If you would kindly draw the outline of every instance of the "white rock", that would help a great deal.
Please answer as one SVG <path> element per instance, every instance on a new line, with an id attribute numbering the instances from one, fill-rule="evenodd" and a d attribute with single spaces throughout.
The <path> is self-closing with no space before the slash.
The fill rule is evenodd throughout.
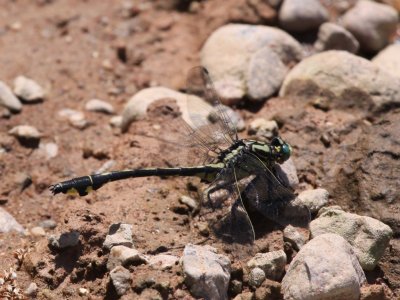
<path id="1" fill-rule="evenodd" d="M 85 105 L 85 109 L 89 111 L 100 112 L 108 114 L 112 114 L 114 113 L 114 109 L 112 105 L 110 103 L 97 99 L 91 99 L 93 100 L 89 100 Z"/>
<path id="2" fill-rule="evenodd" d="M 279 11 L 279 17 L 280 25 L 285 29 L 289 31 L 300 32 L 316 29 L 323 23 L 327 21 L 329 17 L 329 15 L 327 11 L 321 4 L 318 0 L 284 0 L 282 5 Z"/>
<path id="3" fill-rule="evenodd" d="M 58 153 L 58 145 L 54 143 L 41 143 L 39 146 L 45 153 L 47 159 L 50 159 L 56 157 Z"/>
<path id="4" fill-rule="evenodd" d="M 36 283 L 32 282 L 31 282 L 27 289 L 24 292 L 25 295 L 30 297 L 33 298 L 35 297 L 38 291 L 38 287 Z"/>
<path id="5" fill-rule="evenodd" d="M 392 75 L 397 77 L 400 78 L 400 44 L 392 44 L 381 51 L 372 59 L 372 63 L 377 66 L 392 74 Z"/>
<path id="6" fill-rule="evenodd" d="M 319 213 L 319 217 L 310 223 L 310 230 L 312 238 L 313 238 L 326 233 L 334 233 L 342 236 L 348 242 L 352 245 L 361 265 L 364 270 L 373 270 L 382 256 L 393 234 L 391 228 L 378 220 L 365 216 L 361 216 L 354 214 L 345 212 L 337 207 L 328 207 L 320 209 Z"/>
<path id="7" fill-rule="evenodd" d="M 7 233 L 11 231 L 16 231 L 20 233 L 24 233 L 26 231 L 25 230 L 22 225 L 19 224 L 12 215 L 10 215 L 7 211 L 0 207 L 0 233 Z"/>
<path id="8" fill-rule="evenodd" d="M 129 127 L 130 123 L 142 117 L 146 114 L 147 109 L 150 104 L 158 100 L 169 98 L 174 99 L 179 107 L 182 117 L 188 124 L 192 124 L 187 108 L 188 95 L 163 87 L 152 87 L 141 90 L 132 97 L 125 106 L 122 115 L 121 129 L 124 131 Z M 200 107 L 204 107 L 204 110 L 197 112 L 206 120 L 209 113 L 212 109 L 210 105 L 200 98 L 195 96 L 190 96 L 190 101 L 193 101 L 194 105 Z"/>
<path id="9" fill-rule="evenodd" d="M 45 98 L 45 93 L 42 87 L 37 83 L 33 80 L 23 76 L 18 76 L 14 81 L 14 93 L 20 98 L 28 102 L 42 100 Z"/>
<path id="10" fill-rule="evenodd" d="M 118 115 L 119 116 L 114 116 L 110 118 L 109 123 L 112 127 L 121 128 L 123 117 Z"/>
<path id="11" fill-rule="evenodd" d="M 113 247 L 119 245 L 123 245 L 130 248 L 133 246 L 132 233 L 132 225 L 128 224 L 120 223 L 114 223 L 116 224 L 112 224 L 109 228 L 109 231 L 103 244 L 103 247 L 109 250 Z"/>
<path id="12" fill-rule="evenodd" d="M 140 263 L 147 262 L 147 258 L 136 250 L 122 245 L 118 245 L 111 248 L 107 263 L 107 270 L 111 270 L 120 265 L 125 266 L 132 263 Z"/>
<path id="13" fill-rule="evenodd" d="M 46 234 L 45 230 L 41 227 L 39 226 L 35 226 L 37 227 L 34 227 L 30 229 L 30 233 L 34 236 L 45 236 Z"/>
<path id="14" fill-rule="evenodd" d="M 398 14 L 395 9 L 387 5 L 374 2 L 374 1 L 361 0 L 343 16 L 343 25 L 348 30 L 356 37 L 360 44 L 362 50 L 369 52 L 376 52 L 382 49 L 389 43 L 389 39 L 395 34 L 398 21 Z"/>
<path id="15" fill-rule="evenodd" d="M 332 108 L 335 106 L 340 108 L 353 107 L 363 108 L 364 110 L 373 109 L 378 110 L 390 105 L 398 105 L 400 102 L 400 80 L 379 68 L 367 60 L 344 51 L 331 50 L 314 55 L 305 59 L 293 68 L 286 77 L 284 82 L 280 91 L 280 97 L 286 97 L 293 96 L 300 100 L 313 102 L 322 98 L 328 102 Z M 359 95 L 367 95 L 362 97 Z"/>
<path id="16" fill-rule="evenodd" d="M 261 268 L 257 267 L 254 267 L 250 272 L 249 285 L 256 288 L 260 286 L 264 282 L 265 278 L 266 278 L 265 273 Z"/>
<path id="17" fill-rule="evenodd" d="M 281 83 L 281 78 L 286 73 L 286 69 L 285 65 L 299 61 L 302 57 L 302 49 L 300 44 L 293 38 L 285 32 L 279 29 L 273 27 L 238 24 L 231 24 L 220 27 L 212 33 L 204 45 L 201 51 L 201 64 L 208 69 L 214 82 L 215 88 L 220 97 L 228 103 L 242 98 L 246 95 L 255 99 L 261 99 L 267 97 L 276 91 Z"/>
<path id="18" fill-rule="evenodd" d="M 299 182 L 297 171 L 292 158 L 287 159 L 283 164 L 277 165 L 276 164 L 275 169 L 279 177 L 283 182 L 286 185 L 294 189 L 298 186 Z"/>
<path id="19" fill-rule="evenodd" d="M 193 211 L 197 211 L 199 206 L 197 202 L 192 198 L 184 195 L 179 198 L 179 202 L 186 205 Z"/>
<path id="20" fill-rule="evenodd" d="M 282 275 L 284 271 L 287 260 L 286 254 L 283 250 L 274 251 L 265 253 L 258 253 L 251 259 L 247 263 L 247 267 L 251 269 L 255 268 L 259 268 L 264 271 L 266 277 L 273 280 L 279 280 Z"/>
<path id="21" fill-rule="evenodd" d="M 351 33 L 344 28 L 334 23 L 326 22 L 319 27 L 318 38 L 314 45 L 315 49 L 319 52 L 329 50 L 344 50 L 353 53 L 357 53 L 359 48 L 359 43 Z"/>
<path id="22" fill-rule="evenodd" d="M 85 117 L 84 113 L 71 109 L 66 108 L 68 109 L 63 109 L 57 113 L 60 117 L 68 119 L 69 123 L 74 127 L 78 128 L 79 129 L 83 129 L 87 127 L 88 123 Z"/>
<path id="23" fill-rule="evenodd" d="M 125 294 L 131 287 L 131 284 L 132 280 L 130 272 L 122 266 L 118 266 L 110 272 L 110 275 L 111 281 L 118 295 L 121 296 Z"/>
<path id="24" fill-rule="evenodd" d="M 283 232 L 283 235 L 284 241 L 290 242 L 294 249 L 298 250 L 302 248 L 306 243 L 307 242 L 307 238 L 296 229 L 296 228 L 289 224 L 285 228 Z"/>
<path id="25" fill-rule="evenodd" d="M 18 138 L 29 139 L 36 140 L 40 139 L 42 135 L 35 127 L 27 125 L 20 125 L 13 127 L 8 133 Z"/>
<path id="26" fill-rule="evenodd" d="M 89 290 L 85 288 L 79 288 L 78 290 L 78 294 L 81 296 L 85 296 L 89 294 Z"/>
<path id="27" fill-rule="evenodd" d="M 156 269 L 166 270 L 171 268 L 178 263 L 179 259 L 177 256 L 166 254 L 157 254 L 159 255 L 151 256 L 149 259 L 149 265 Z"/>
<path id="28" fill-rule="evenodd" d="M 308 242 L 299 252 L 291 262 L 282 282 L 282 290 L 285 300 L 303 299 L 312 300 L 355 300 L 359 299 L 361 286 L 366 280 L 364 273 L 351 246 L 341 236 L 334 234 L 324 234 Z"/>
<path id="29" fill-rule="evenodd" d="M 216 254 L 214 248 L 188 244 L 185 248 L 181 262 L 185 279 L 185 283 L 190 289 L 193 296 L 198 297 L 203 297 L 207 299 L 227 299 L 227 293 L 230 276 L 230 260 L 225 256 Z"/>
<path id="30" fill-rule="evenodd" d="M 269 139 L 270 139 L 278 134 L 278 125 L 276 121 L 274 120 L 267 120 L 263 118 L 256 118 L 250 123 L 249 128 L 249 134 L 255 135 L 260 138 Z"/>
<path id="31" fill-rule="evenodd" d="M 294 201 L 294 204 L 299 205 L 303 205 L 309 208 L 309 209 L 311 213 L 315 213 L 317 212 L 328 203 L 329 197 L 329 192 L 326 190 L 321 188 L 317 188 L 317 189 L 302 191 Z"/>
<path id="32" fill-rule="evenodd" d="M 21 111 L 22 107 L 22 105 L 19 99 L 15 96 L 11 90 L 4 82 L 0 81 L 0 105 L 4 106 L 12 111 L 17 112 Z"/>

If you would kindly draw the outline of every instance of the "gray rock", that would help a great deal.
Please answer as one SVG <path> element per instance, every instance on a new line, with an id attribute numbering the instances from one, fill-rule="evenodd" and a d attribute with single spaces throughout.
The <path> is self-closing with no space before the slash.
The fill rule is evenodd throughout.
<path id="1" fill-rule="evenodd" d="M 388 46 L 381 51 L 372 59 L 372 63 L 377 66 L 392 74 L 392 75 L 397 77 L 400 78 L 400 44 L 393 44 Z"/>
<path id="2" fill-rule="evenodd" d="M 14 81 L 14 93 L 20 98 L 27 102 L 32 102 L 42 100 L 45 98 L 45 93 L 42 87 L 37 83 L 33 80 L 23 76 L 18 76 Z"/>
<path id="3" fill-rule="evenodd" d="M 398 14 L 395 9 L 387 5 L 374 2 L 374 1 L 361 0 L 343 16 L 343 25 L 348 30 L 356 37 L 360 44 L 361 49 L 368 52 L 376 52 L 382 49 L 389 43 L 389 39 L 395 34 L 398 21 Z"/>
<path id="4" fill-rule="evenodd" d="M 220 27 L 212 33 L 204 45 L 201 51 L 201 64 L 208 69 L 212 77 L 216 91 L 225 103 L 232 103 L 242 98 L 247 95 L 257 99 L 267 98 L 280 82 L 274 76 L 282 76 L 286 71 L 284 66 L 299 61 L 302 57 L 302 49 L 300 44 L 284 31 L 273 27 L 238 24 L 231 24 Z M 279 67 L 279 70 L 275 70 L 268 65 L 270 63 Z M 264 82 L 259 86 L 256 85 L 263 80 L 268 80 L 268 82 Z M 263 68 L 257 66 L 258 63 L 262 64 Z M 275 53 L 270 53 L 271 49 Z"/>
<path id="5" fill-rule="evenodd" d="M 320 52 L 328 50 L 343 50 L 347 51 L 351 53 L 357 53 L 359 48 L 359 43 L 351 33 L 344 28 L 334 23 L 326 22 L 320 26 L 318 34 L 318 38 L 314 45 L 315 49 Z"/>
<path id="6" fill-rule="evenodd" d="M 40 139 L 42 135 L 35 127 L 27 125 L 20 125 L 13 127 L 8 133 L 11 135 L 16 136 L 14 137 L 30 140 L 36 140 Z"/>
<path id="7" fill-rule="evenodd" d="M 107 235 L 105 240 L 103 244 L 103 248 L 105 248 L 109 250 L 113 247 L 119 245 L 124 245 L 124 246 L 132 248 L 133 244 L 132 235 L 132 225 L 128 224 L 120 223 L 115 223 L 110 226 L 108 235 Z"/>
<path id="8" fill-rule="evenodd" d="M 187 94 L 182 93 L 163 87 L 152 87 L 141 90 L 137 93 L 127 102 L 122 113 L 121 129 L 125 131 L 133 121 L 141 118 L 145 115 L 149 105 L 156 101 L 163 99 L 174 99 L 179 107 L 183 118 L 189 125 L 193 125 L 187 110 L 187 102 L 189 98 Z M 209 113 L 213 108 L 201 98 L 191 95 L 190 100 L 194 106 L 200 107 L 204 107 L 204 110 L 196 112 L 206 120 Z"/>
<path id="9" fill-rule="evenodd" d="M 293 68 L 286 77 L 280 92 L 280 97 L 288 97 L 293 96 L 300 100 L 313 102 L 321 98 L 330 103 L 330 107 L 342 108 L 344 109 L 349 107 L 361 109 L 365 111 L 371 108 L 375 110 L 379 110 L 390 105 L 398 105 L 400 102 L 400 80 L 387 73 L 367 60 L 344 51 L 331 50 L 317 54 L 305 59 Z"/>
<path id="10" fill-rule="evenodd" d="M 85 109 L 88 111 L 100 112 L 108 114 L 112 114 L 114 113 L 114 109 L 112 105 L 110 103 L 97 99 L 91 99 L 93 100 L 89 100 L 85 105 Z"/>
<path id="11" fill-rule="evenodd" d="M 16 231 L 20 233 L 24 233 L 26 231 L 25 230 L 22 225 L 19 224 L 12 215 L 10 215 L 7 211 L 0 207 L 0 233 L 7 233 L 11 231 Z"/>
<path id="12" fill-rule="evenodd" d="M 22 105 L 19 99 L 15 96 L 11 90 L 4 82 L 0 81 L 0 105 L 1 105 L 7 108 L 12 111 L 17 112 L 21 111 L 22 107 Z"/>
<path id="13" fill-rule="evenodd" d="M 299 252 L 291 262 L 282 282 L 282 291 L 285 299 L 332 300 L 354 300 L 359 299 L 361 286 L 366 280 L 365 276 L 362 269 L 352 248 L 347 241 L 340 236 L 335 234 L 324 234 L 308 242 Z"/>
<path id="14" fill-rule="evenodd" d="M 111 281 L 118 295 L 121 296 L 125 294 L 130 289 L 132 280 L 130 272 L 122 266 L 118 266 L 110 272 L 110 275 Z"/>
<path id="15" fill-rule="evenodd" d="M 292 245 L 294 249 L 299 250 L 306 244 L 307 240 L 306 236 L 299 232 L 296 228 L 289 224 L 285 228 L 283 232 L 283 236 L 284 240 L 288 242 Z"/>
<path id="16" fill-rule="evenodd" d="M 256 288 L 260 286 L 264 281 L 266 278 L 265 272 L 260 268 L 258 267 L 254 267 L 250 272 L 249 285 Z"/>
<path id="17" fill-rule="evenodd" d="M 179 262 L 179 258 L 173 255 L 165 254 L 159 254 L 154 256 L 149 257 L 149 265 L 152 267 L 156 269 L 165 270 L 170 269 Z"/>
<path id="18" fill-rule="evenodd" d="M 294 204 L 299 205 L 303 205 L 309 208 L 309 209 L 311 213 L 315 213 L 317 212 L 328 203 L 329 197 L 329 193 L 327 190 L 320 188 L 316 188 L 318 189 L 308 190 L 304 191 L 300 193 L 294 201 Z"/>
<path id="19" fill-rule="evenodd" d="M 189 244 L 187 244 L 184 250 L 183 256 L 181 261 L 186 284 L 190 289 L 193 296 L 198 297 L 203 297 L 207 299 L 227 299 L 227 293 L 231 268 L 229 259 L 225 256 L 216 254 L 214 247 L 200 246 Z"/>
<path id="20" fill-rule="evenodd" d="M 299 182 L 298 176 L 297 175 L 297 171 L 292 158 L 287 159 L 283 164 L 277 165 L 276 164 L 275 169 L 279 177 L 283 182 L 285 185 L 290 187 L 294 189 L 298 186 Z"/>
<path id="21" fill-rule="evenodd" d="M 379 261 L 388 245 L 393 233 L 390 227 L 378 220 L 368 217 L 345 212 L 337 207 L 328 207 L 320 209 L 319 217 L 310 223 L 310 230 L 312 238 L 313 238 L 326 233 L 334 233 L 339 235 L 346 239 L 353 247 L 356 254 L 361 265 L 364 270 L 373 270 Z"/>
<path id="22" fill-rule="evenodd" d="M 25 295 L 32 298 L 36 297 L 38 291 L 38 287 L 36 283 L 32 282 L 31 282 L 27 289 L 24 292 Z"/>
<path id="23" fill-rule="evenodd" d="M 76 231 L 69 231 L 71 232 L 66 232 L 59 235 L 53 235 L 49 236 L 48 241 L 49 246 L 56 249 L 63 249 L 69 247 L 73 247 L 79 244 L 79 241 L 80 233 Z"/>
<path id="24" fill-rule="evenodd" d="M 329 19 L 329 15 L 327 11 L 321 4 L 318 0 L 284 0 L 279 12 L 279 17 L 280 25 L 285 29 L 290 31 L 299 32 L 304 32 L 310 30 L 317 29 L 321 24 L 325 22 Z"/>
<path id="25" fill-rule="evenodd" d="M 126 266 L 133 263 L 142 263 L 147 262 L 147 258 L 136 250 L 122 245 L 118 245 L 111 248 L 107 263 L 107 270 L 111 270 L 118 266 Z"/>
<path id="26" fill-rule="evenodd" d="M 264 47 L 257 51 L 251 56 L 246 73 L 247 89 L 247 96 L 255 100 L 259 100 L 270 97 L 278 91 L 289 69 L 283 63 L 278 55 L 274 51 L 274 50 L 268 47 Z"/>
<path id="27" fill-rule="evenodd" d="M 258 118 L 256 119 L 255 119 L 250 123 L 248 131 L 250 135 L 254 135 L 259 138 L 257 139 L 269 140 L 278 134 L 278 125 L 276 121 L 272 120 L 270 121 L 263 118 Z"/>
<path id="28" fill-rule="evenodd" d="M 54 143 L 40 143 L 39 148 L 43 150 L 45 153 L 47 159 L 50 159 L 56 157 L 58 153 L 58 145 Z"/>
<path id="29" fill-rule="evenodd" d="M 45 228 L 50 229 L 55 229 L 53 228 L 57 227 L 57 223 L 52 219 L 47 219 L 45 220 L 40 222 L 39 225 L 41 227 L 47 229 Z"/>
<path id="30" fill-rule="evenodd" d="M 264 253 L 258 253 L 251 259 L 247 263 L 247 267 L 251 269 L 255 268 L 259 268 L 263 270 L 267 279 L 278 280 L 283 274 L 287 260 L 286 253 L 282 250 L 277 251 L 270 252 Z"/>

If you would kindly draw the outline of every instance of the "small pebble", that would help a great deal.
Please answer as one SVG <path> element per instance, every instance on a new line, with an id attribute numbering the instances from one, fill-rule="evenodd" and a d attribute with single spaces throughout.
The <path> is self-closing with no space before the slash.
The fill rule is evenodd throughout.
<path id="1" fill-rule="evenodd" d="M 45 220 L 39 223 L 39 226 L 46 229 L 55 229 L 53 228 L 57 227 L 57 223 L 54 220 L 50 219 L 46 219 L 48 220 Z"/>
<path id="2" fill-rule="evenodd" d="M 283 234 L 284 241 L 288 241 L 293 247 L 294 249 L 298 250 L 305 245 L 306 241 L 306 237 L 301 234 L 296 228 L 291 225 L 289 225 L 285 227 Z"/>
<path id="3" fill-rule="evenodd" d="M 111 281 L 118 295 L 121 296 L 125 294 L 130 288 L 132 280 L 130 272 L 122 266 L 118 266 L 111 271 L 110 274 Z"/>
<path id="4" fill-rule="evenodd" d="M 89 124 L 85 118 L 85 116 L 82 112 L 70 109 L 64 109 L 58 112 L 58 113 L 60 117 L 64 117 L 68 119 L 69 123 L 74 127 L 79 129 L 83 129 L 87 127 Z"/>
<path id="5" fill-rule="evenodd" d="M 186 205 L 193 211 L 197 211 L 198 209 L 198 203 L 192 198 L 184 195 L 179 198 L 179 202 Z"/>
<path id="6" fill-rule="evenodd" d="M 164 254 L 159 254 L 149 258 L 149 263 L 153 268 L 158 269 L 165 270 L 170 269 L 175 265 L 176 265 L 180 258 L 172 255 Z"/>
<path id="7" fill-rule="evenodd" d="M 14 137 L 30 140 L 36 140 L 40 139 L 42 135 L 35 127 L 27 125 L 19 125 L 17 126 L 12 128 L 8 133 L 11 135 L 16 136 Z"/>
<path id="8" fill-rule="evenodd" d="M 25 291 L 24 294 L 27 296 L 31 297 L 35 297 L 38 291 L 38 287 L 36 283 L 32 282 Z"/>
<path id="9" fill-rule="evenodd" d="M 27 102 L 33 102 L 41 100 L 43 100 L 45 96 L 45 93 L 42 87 L 37 83 L 33 80 L 23 76 L 18 76 L 14 81 L 14 93 L 20 98 Z"/>
<path id="10" fill-rule="evenodd" d="M 54 143 L 48 143 L 42 144 L 42 143 L 38 146 L 45 151 L 46 157 L 48 159 L 56 157 L 58 153 L 58 145 Z"/>
<path id="11" fill-rule="evenodd" d="M 4 82 L 0 81 L 0 105 L 4 106 L 5 107 L 14 112 L 20 112 L 22 108 L 22 105 L 19 99 L 15 96 L 11 90 Z"/>
<path id="12" fill-rule="evenodd" d="M 109 227 L 109 231 L 103 244 L 103 247 L 109 250 L 113 247 L 119 245 L 123 245 L 130 248 L 133 247 L 132 232 L 132 225 L 128 224 L 120 223 L 117 223 L 113 224 Z"/>
<path id="13" fill-rule="evenodd" d="M 68 247 L 72 247 L 78 245 L 79 241 L 80 233 L 76 231 L 70 231 L 72 232 L 68 232 L 58 235 L 53 235 L 48 238 L 48 242 L 51 247 L 58 249 L 63 249 Z"/>
<path id="14" fill-rule="evenodd" d="M 36 227 L 34 227 L 30 229 L 30 233 L 34 236 L 39 237 L 45 236 L 46 234 L 45 230 L 42 227 L 38 226 Z"/>
<path id="15" fill-rule="evenodd" d="M 109 123 L 112 127 L 119 128 L 121 127 L 122 123 L 122 116 L 121 116 L 117 115 L 119 116 L 114 116 L 110 118 Z"/>
<path id="16" fill-rule="evenodd" d="M 93 99 L 91 100 L 90 100 L 86 103 L 85 108 L 88 111 L 100 112 L 108 114 L 112 114 L 114 113 L 114 109 L 112 105 L 104 101 L 97 99 Z"/>
<path id="17" fill-rule="evenodd" d="M 85 288 L 80 288 L 79 287 L 78 292 L 80 296 L 84 296 L 89 294 L 89 290 Z"/>
<path id="18" fill-rule="evenodd" d="M 250 286 L 254 287 L 258 287 L 262 284 L 266 277 L 265 273 L 261 268 L 257 267 L 255 268 L 253 268 L 250 272 L 250 277 L 249 282 Z"/>
<path id="19" fill-rule="evenodd" d="M 147 258 L 136 250 L 122 245 L 118 245 L 113 247 L 112 246 L 107 263 L 107 270 L 111 270 L 120 265 L 125 266 L 129 264 L 136 263 L 140 263 L 147 262 Z"/>
<path id="20" fill-rule="evenodd" d="M 270 121 L 263 118 L 257 118 L 251 122 L 248 130 L 249 134 L 254 135 L 260 138 L 269 139 L 270 139 L 278 134 L 278 125 L 276 121 L 272 120 Z"/>

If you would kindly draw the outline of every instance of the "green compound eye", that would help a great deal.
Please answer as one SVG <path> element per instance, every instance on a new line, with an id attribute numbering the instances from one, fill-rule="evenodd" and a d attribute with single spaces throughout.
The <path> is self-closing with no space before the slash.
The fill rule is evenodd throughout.
<path id="1" fill-rule="evenodd" d="M 292 151 L 292 149 L 290 145 L 286 143 L 285 142 L 282 146 L 281 150 L 282 152 L 282 157 L 285 162 L 291 155 Z"/>

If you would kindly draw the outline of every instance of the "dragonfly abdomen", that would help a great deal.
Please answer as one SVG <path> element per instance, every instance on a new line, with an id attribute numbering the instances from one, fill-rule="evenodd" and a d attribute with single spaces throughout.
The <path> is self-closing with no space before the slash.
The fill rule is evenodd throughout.
<path id="1" fill-rule="evenodd" d="M 51 186 L 50 189 L 53 194 L 63 193 L 66 194 L 78 194 L 83 197 L 93 190 L 97 190 L 105 184 L 109 182 L 114 181 L 131 178 L 153 176 L 196 176 L 202 178 L 206 178 L 211 177 L 219 172 L 223 167 L 223 165 L 217 164 L 211 164 L 209 165 L 192 167 L 170 168 L 150 168 L 115 171 L 104 173 L 84 176 L 61 182 Z"/>

